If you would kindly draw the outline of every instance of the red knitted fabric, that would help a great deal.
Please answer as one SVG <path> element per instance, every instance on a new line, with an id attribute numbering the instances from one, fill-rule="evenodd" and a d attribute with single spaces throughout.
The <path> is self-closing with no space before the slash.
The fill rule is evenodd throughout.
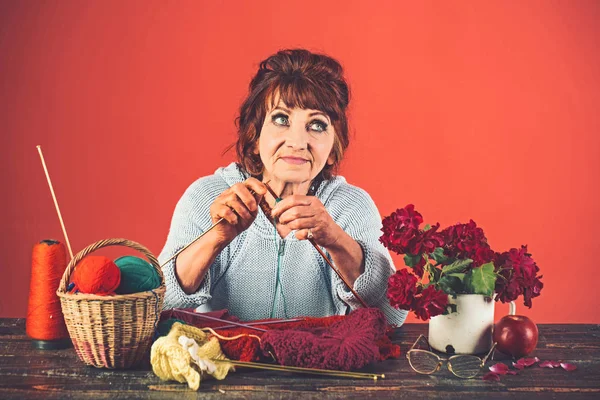
<path id="1" fill-rule="evenodd" d="M 234 360 L 251 361 L 273 361 L 269 351 L 275 355 L 279 363 L 285 365 L 348 370 L 358 368 L 376 360 L 400 357 L 400 347 L 392 343 L 386 333 L 388 327 L 382 312 L 377 309 L 357 309 L 347 316 L 313 317 L 304 317 L 303 321 L 260 325 L 255 326 L 269 331 L 265 333 L 247 328 L 217 329 L 224 324 L 172 310 L 163 311 L 161 319 L 177 318 L 197 327 L 211 327 L 223 336 L 231 337 L 241 334 L 251 334 L 261 337 L 261 344 L 255 338 L 245 337 L 231 341 L 219 340 L 226 357 Z M 227 309 L 203 314 L 238 323 L 237 317 L 227 315 Z M 276 320 L 260 320 L 264 322 Z M 186 311 L 194 312 L 192 308 Z"/>
<path id="2" fill-rule="evenodd" d="M 261 338 L 261 348 L 265 351 L 274 353 L 278 363 L 282 365 L 350 371 L 361 368 L 370 363 L 379 360 L 381 354 L 376 341 L 385 335 L 387 323 L 384 314 L 377 308 L 362 308 L 354 311 L 342 320 L 337 322 L 326 328 L 303 330 L 292 329 L 284 330 L 272 330 L 263 334 Z"/>

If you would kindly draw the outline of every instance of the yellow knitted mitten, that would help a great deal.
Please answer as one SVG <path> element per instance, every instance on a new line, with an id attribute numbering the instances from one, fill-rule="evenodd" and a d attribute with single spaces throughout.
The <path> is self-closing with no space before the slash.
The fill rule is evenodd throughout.
<path id="1" fill-rule="evenodd" d="M 168 335 L 157 339 L 151 347 L 151 362 L 154 373 L 163 380 L 175 380 L 182 383 L 187 382 L 189 387 L 194 390 L 198 390 L 201 379 L 211 376 L 219 380 L 224 379 L 229 371 L 234 369 L 231 364 L 219 363 L 211 363 L 211 359 L 226 359 L 216 337 L 209 338 L 208 334 L 195 327 L 175 322 Z"/>

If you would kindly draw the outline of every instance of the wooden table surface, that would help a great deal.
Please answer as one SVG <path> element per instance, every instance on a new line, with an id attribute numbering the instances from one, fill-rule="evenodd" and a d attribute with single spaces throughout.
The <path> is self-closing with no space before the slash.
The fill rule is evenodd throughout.
<path id="1" fill-rule="evenodd" d="M 186 384 L 160 381 L 148 366 L 132 370 L 108 370 L 85 366 L 78 358 L 73 349 L 46 351 L 33 349 L 30 340 L 25 336 L 25 319 L 0 319 L 0 399 L 73 399 L 77 398 L 110 399 L 138 398 L 143 399 L 156 399 L 305 398 L 354 398 L 358 399 L 381 398 L 472 398 L 481 399 L 504 398 L 544 399 L 551 398 L 600 398 L 600 325 L 539 325 L 540 336 L 537 348 L 532 355 L 544 360 L 566 361 L 577 365 L 577 371 L 567 372 L 561 368 L 555 369 L 540 368 L 536 365 L 524 370 L 515 376 L 510 375 L 502 376 L 500 382 L 482 381 L 481 374 L 476 378 L 467 380 L 454 377 L 446 368 L 434 375 L 420 375 L 412 371 L 404 355 L 421 332 L 427 334 L 427 324 L 406 324 L 396 331 L 394 341 L 401 345 L 402 355 L 400 359 L 381 362 L 365 368 L 365 372 L 385 373 L 386 378 L 378 381 L 333 378 L 310 375 L 251 370 L 246 369 L 231 373 L 222 381 L 204 380 L 198 392 L 190 390 Z M 510 362 L 509 358 L 496 354 L 496 361 L 487 363 L 486 367 L 498 361 Z"/>

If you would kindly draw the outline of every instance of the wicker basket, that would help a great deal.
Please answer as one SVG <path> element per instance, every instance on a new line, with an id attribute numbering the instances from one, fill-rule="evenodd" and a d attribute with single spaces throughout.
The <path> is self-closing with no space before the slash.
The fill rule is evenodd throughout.
<path id="1" fill-rule="evenodd" d="M 130 240 L 117 238 L 103 240 L 92 244 L 81 251 L 71 260 L 64 273 L 57 292 L 61 302 L 62 310 L 70 336 L 79 358 L 85 363 L 96 367 L 115 368 L 129 368 L 136 365 L 149 353 L 153 334 L 161 312 L 165 291 L 164 278 L 157 259 L 143 246 Z M 119 244 L 142 252 L 158 272 L 161 282 L 159 287 L 151 291 L 123 295 L 105 296 L 67 293 L 67 286 L 75 266 L 86 256 L 98 249 Z"/>

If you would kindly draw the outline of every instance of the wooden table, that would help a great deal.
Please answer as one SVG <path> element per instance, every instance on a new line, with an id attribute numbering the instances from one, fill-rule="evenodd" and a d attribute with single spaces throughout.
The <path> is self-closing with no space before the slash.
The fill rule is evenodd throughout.
<path id="1" fill-rule="evenodd" d="M 577 364 L 578 370 L 571 372 L 534 366 L 526 369 L 516 376 L 503 376 L 500 382 L 485 382 L 480 377 L 468 380 L 456 378 L 446 368 L 434 375 L 419 375 L 412 371 L 404 354 L 421 332 L 426 334 L 427 324 L 406 324 L 396 331 L 394 341 L 401 346 L 403 355 L 400 359 L 381 362 L 364 369 L 365 372 L 385 373 L 386 379 L 377 381 L 332 378 L 326 377 L 252 370 L 239 370 L 227 376 L 224 381 L 204 380 L 198 392 L 192 391 L 184 384 L 160 381 L 147 366 L 134 370 L 108 370 L 85 366 L 77 357 L 73 349 L 50 351 L 35 350 L 25 335 L 25 319 L 0 319 L 0 399 L 73 399 L 78 398 L 111 399 L 137 398 L 142 399 L 155 399 L 306 398 L 354 398 L 358 399 L 377 398 L 428 398 L 473 398 L 477 399 L 508 398 L 544 399 L 551 398 L 600 398 L 600 325 L 539 325 L 540 337 L 538 347 L 532 355 L 544 360 L 561 360 Z M 505 357 L 499 356 L 496 360 L 510 361 Z"/>

